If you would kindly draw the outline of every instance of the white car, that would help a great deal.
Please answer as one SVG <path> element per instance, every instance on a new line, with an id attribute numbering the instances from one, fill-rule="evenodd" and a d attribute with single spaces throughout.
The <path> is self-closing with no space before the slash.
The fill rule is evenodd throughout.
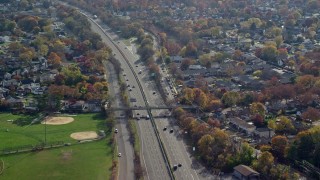
<path id="1" fill-rule="evenodd" d="M 117 133 L 118 133 L 118 129 L 115 129 L 114 132 Z"/>
<path id="2" fill-rule="evenodd" d="M 118 157 L 121 157 L 121 153 L 118 153 Z"/>

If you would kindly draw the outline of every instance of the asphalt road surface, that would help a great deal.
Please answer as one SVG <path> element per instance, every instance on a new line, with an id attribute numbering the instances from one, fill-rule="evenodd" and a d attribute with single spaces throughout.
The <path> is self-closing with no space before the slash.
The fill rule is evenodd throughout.
<path id="1" fill-rule="evenodd" d="M 193 159 L 188 151 L 193 148 L 186 146 L 182 139 L 183 133 L 171 118 L 163 118 L 155 120 L 158 131 L 163 142 L 169 158 L 171 167 L 180 163 L 182 166 L 177 169 L 174 173 L 176 179 L 196 180 L 201 179 L 214 179 L 206 170 Z M 145 110 L 137 110 L 133 112 L 134 116 L 137 120 L 138 129 L 141 140 L 141 156 L 142 164 L 146 171 L 145 178 L 150 180 L 165 179 L 170 179 L 163 156 L 152 125 L 150 121 L 146 119 L 147 113 Z M 138 76 L 149 103 L 150 106 L 160 106 L 164 104 L 157 92 L 153 81 L 149 78 L 147 70 L 142 63 L 138 61 L 138 57 L 135 53 L 134 47 L 128 47 L 121 41 L 117 41 L 118 37 L 110 32 L 108 36 L 115 40 L 114 42 L 129 60 Z M 131 103 L 131 106 L 146 106 L 135 78 L 120 52 L 105 34 L 109 28 L 102 27 L 103 31 L 93 22 L 91 27 L 93 31 L 101 35 L 103 40 L 112 50 L 116 58 L 120 61 L 123 71 L 122 75 L 128 86 L 129 94 L 135 101 Z M 129 143 L 127 133 L 122 131 L 122 129 L 127 129 L 123 126 L 126 119 L 121 116 L 121 112 L 119 112 L 120 122 L 117 126 L 119 130 L 119 136 L 123 141 L 119 140 L 119 152 L 122 151 L 123 156 L 129 156 L 124 160 L 120 160 L 120 178 L 130 179 L 132 173 L 133 165 L 125 165 L 128 161 L 132 161 L 133 157 L 131 150 L 126 150 L 125 144 Z M 167 110 L 153 110 L 153 115 L 157 116 L 158 114 L 168 113 Z M 174 133 L 169 133 L 170 129 L 174 129 Z M 168 127 L 166 131 L 163 130 L 164 127 Z M 169 92 L 170 87 L 165 87 Z M 122 175 L 124 171 L 128 175 Z M 172 97 L 172 93 L 170 91 L 170 96 Z"/>
<path id="2" fill-rule="evenodd" d="M 142 145 L 141 150 L 142 166 L 146 169 L 145 178 L 151 180 L 170 179 L 170 177 L 163 157 L 154 131 L 151 122 L 148 120 L 142 119 L 137 123 L 138 125 L 139 133 L 142 141 L 141 142 Z M 126 82 L 131 86 L 136 86 L 129 91 L 130 97 L 137 99 L 131 106 L 145 106 L 142 95 L 139 89 L 138 90 L 138 85 L 131 70 L 127 64 L 119 51 L 100 28 L 94 23 L 91 23 L 92 30 L 100 35 L 105 43 L 111 48 L 115 56 L 120 62 L 123 69 L 123 76 Z M 126 50 L 127 47 L 121 42 L 115 42 L 122 50 Z M 135 58 L 132 54 L 128 52 L 123 54 L 130 60 Z M 140 116 L 146 117 L 147 113 L 146 111 L 141 111 Z M 120 175 L 122 172 L 120 168 Z"/>
<path id="3" fill-rule="evenodd" d="M 115 111 L 115 116 L 117 119 L 115 128 L 119 131 L 115 134 L 116 139 L 118 148 L 118 152 L 121 152 L 122 156 L 123 157 L 119 157 L 119 170 L 118 179 L 121 180 L 134 180 L 134 167 L 133 162 L 134 156 L 133 147 L 131 143 L 130 142 L 130 136 L 127 127 L 127 119 L 124 115 L 125 113 L 121 111 L 117 111 L 116 113 Z M 122 107 L 124 105 L 121 103 L 120 94 L 120 88 L 118 84 L 118 79 L 115 71 L 114 70 L 113 66 L 109 64 L 105 65 L 108 70 L 109 74 L 108 80 L 109 86 L 109 92 L 111 97 L 113 97 L 112 106 L 118 107 Z"/>

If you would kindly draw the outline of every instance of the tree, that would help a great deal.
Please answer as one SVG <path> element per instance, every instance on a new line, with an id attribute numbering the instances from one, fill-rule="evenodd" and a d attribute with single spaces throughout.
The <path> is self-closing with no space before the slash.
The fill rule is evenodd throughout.
<path id="1" fill-rule="evenodd" d="M 207 162 L 209 164 L 213 161 L 213 157 L 211 156 L 213 145 L 214 139 L 211 135 L 207 134 L 207 135 L 202 136 L 198 142 L 198 148 L 201 155 Z"/>
<path id="2" fill-rule="evenodd" d="M 283 37 L 281 36 L 276 36 L 274 40 L 276 44 L 276 46 L 278 49 L 283 42 Z"/>
<path id="3" fill-rule="evenodd" d="M 210 118 L 208 118 L 207 123 L 212 127 L 220 127 L 220 125 L 221 125 L 219 120 Z"/>
<path id="4" fill-rule="evenodd" d="M 186 47 L 185 57 L 186 56 L 193 57 L 197 57 L 198 52 L 197 48 L 193 42 L 189 42 Z"/>
<path id="5" fill-rule="evenodd" d="M 309 108 L 304 112 L 302 114 L 302 118 L 305 120 L 310 120 L 314 122 L 315 121 L 319 120 L 320 118 L 320 111 L 317 109 L 311 107 L 307 107 Z"/>
<path id="6" fill-rule="evenodd" d="M 199 139 L 203 136 L 208 133 L 209 129 L 209 127 L 207 123 L 202 123 L 200 124 L 196 124 L 198 125 L 192 128 L 194 129 L 191 129 L 192 138 L 194 142 L 198 142 Z"/>
<path id="7" fill-rule="evenodd" d="M 221 99 L 223 104 L 227 106 L 232 108 L 235 105 L 239 102 L 240 97 L 238 93 L 239 92 L 229 91 L 225 93 L 224 93 Z"/>
<path id="8" fill-rule="evenodd" d="M 287 137 L 279 135 L 272 137 L 271 144 L 272 150 L 275 156 L 279 158 L 281 160 L 283 160 L 285 153 L 286 148 L 288 144 L 288 140 Z"/>
<path id="9" fill-rule="evenodd" d="M 62 73 L 66 78 L 65 84 L 66 83 L 68 85 L 75 85 L 79 82 L 81 82 L 85 78 L 82 74 L 79 67 L 77 65 L 73 64 L 72 64 L 68 66 L 64 66 L 62 69 Z"/>
<path id="10" fill-rule="evenodd" d="M 179 119 L 179 117 L 186 114 L 186 112 L 180 107 L 176 108 L 173 110 L 173 116 L 178 119 Z"/>
<path id="11" fill-rule="evenodd" d="M 272 45 L 268 45 L 262 48 L 261 57 L 262 59 L 268 61 L 273 62 L 277 62 L 278 51 L 276 47 Z"/>
<path id="12" fill-rule="evenodd" d="M 30 32 L 37 26 L 38 26 L 38 21 L 36 17 L 31 16 L 27 16 L 18 20 L 18 25 L 23 31 Z"/>
<path id="13" fill-rule="evenodd" d="M 95 52 L 95 58 L 98 62 L 102 63 L 100 62 L 106 61 L 109 57 L 109 51 L 106 49 L 101 49 Z"/>
<path id="14" fill-rule="evenodd" d="M 192 40 L 192 30 L 190 29 L 185 29 L 180 32 L 179 37 L 180 41 L 184 44 L 186 44 L 190 41 Z"/>
<path id="15" fill-rule="evenodd" d="M 254 159 L 253 155 L 254 151 L 254 149 L 247 143 L 243 143 L 242 142 L 240 151 L 236 152 L 236 154 L 232 156 L 229 156 L 227 159 L 228 162 L 227 162 L 226 166 L 228 166 L 227 168 L 230 170 L 234 167 L 238 165 L 243 164 L 248 166 L 251 165 L 251 164 Z"/>
<path id="16" fill-rule="evenodd" d="M 268 127 L 275 130 L 276 132 L 281 133 L 290 133 L 294 131 L 295 129 L 290 119 L 289 119 L 285 116 L 281 116 L 279 117 L 278 117 L 274 120 L 269 120 L 268 123 Z"/>
<path id="17" fill-rule="evenodd" d="M 253 102 L 250 106 L 250 111 L 252 115 L 258 114 L 263 117 L 264 117 L 266 112 L 266 108 L 262 103 L 258 102 Z"/>
<path id="18" fill-rule="evenodd" d="M 199 61 L 201 64 L 202 65 L 208 68 L 212 67 L 211 66 L 211 64 L 212 58 L 210 54 L 202 54 L 204 55 L 200 55 L 199 60 Z"/>
<path id="19" fill-rule="evenodd" d="M 235 50 L 234 54 L 233 55 L 233 59 L 238 60 L 242 60 L 242 57 L 244 53 L 243 52 L 239 50 Z"/>
<path id="20" fill-rule="evenodd" d="M 251 121 L 252 120 L 255 126 L 260 127 L 264 125 L 264 119 L 260 114 L 256 114 L 252 117 Z"/>
<path id="21" fill-rule="evenodd" d="M 253 168 L 262 174 L 263 177 L 268 178 L 270 174 L 270 171 L 274 163 L 274 158 L 272 154 L 270 152 L 266 151 L 264 152 L 262 152 L 260 156 L 257 160 L 253 161 Z"/>
<path id="22" fill-rule="evenodd" d="M 41 45 L 40 46 L 38 52 L 39 55 L 42 56 L 47 56 L 49 49 L 47 45 L 43 44 Z"/>
<path id="23" fill-rule="evenodd" d="M 168 40 L 165 44 L 165 48 L 167 49 L 168 53 L 168 54 L 172 56 L 172 55 L 176 55 L 180 52 L 181 48 L 181 46 L 177 43 L 172 40 Z"/>
<path id="24" fill-rule="evenodd" d="M 35 56 L 35 52 L 34 49 L 28 48 L 21 48 L 20 50 L 19 59 L 25 62 L 31 62 L 32 59 L 35 58 L 36 54 Z"/>
<path id="25" fill-rule="evenodd" d="M 296 85 L 300 85 L 302 87 L 306 90 L 312 88 L 314 85 L 316 81 L 316 78 L 312 75 L 305 75 L 297 77 L 296 81 Z"/>
<path id="26" fill-rule="evenodd" d="M 289 166 L 284 165 L 280 164 L 276 164 L 278 165 L 273 166 L 270 171 L 270 179 L 288 180 L 298 180 L 299 178 L 299 174 L 297 173 L 293 173 L 289 171 L 291 171 Z"/>
<path id="27" fill-rule="evenodd" d="M 61 63 L 61 59 L 59 55 L 54 52 L 51 52 L 49 56 L 48 57 L 48 63 L 52 65 L 54 67 L 52 68 L 56 68 L 60 67 Z"/>
<path id="28" fill-rule="evenodd" d="M 192 89 L 190 88 L 186 88 L 184 89 L 183 90 L 183 94 L 184 94 L 183 98 L 184 98 L 186 102 L 184 103 L 191 104 L 194 100 L 194 94 Z"/>
<path id="29" fill-rule="evenodd" d="M 64 85 L 65 83 L 65 76 L 61 74 L 57 74 L 54 79 L 55 79 L 54 83 L 55 81 L 55 84 L 60 85 Z"/>
<path id="30" fill-rule="evenodd" d="M 201 90 L 199 94 L 196 94 L 195 98 L 195 102 L 199 105 L 201 109 L 205 109 L 208 105 L 208 98 L 206 94 L 202 91 Z"/>

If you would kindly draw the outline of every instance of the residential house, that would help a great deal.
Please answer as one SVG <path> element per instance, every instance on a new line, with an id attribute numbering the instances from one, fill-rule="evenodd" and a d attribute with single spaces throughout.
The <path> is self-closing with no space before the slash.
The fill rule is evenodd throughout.
<path id="1" fill-rule="evenodd" d="M 76 101 L 74 102 L 70 101 L 66 101 L 65 100 L 64 105 L 62 109 L 63 111 L 73 113 L 79 113 L 83 112 L 86 108 L 85 106 L 85 102 L 83 101 Z"/>
<path id="2" fill-rule="evenodd" d="M 255 132 L 254 133 L 255 135 L 261 138 L 265 138 L 269 139 L 273 137 L 275 134 L 274 130 L 273 130 L 269 128 L 256 128 Z"/>
<path id="3" fill-rule="evenodd" d="M 251 135 L 249 134 L 253 134 L 256 128 L 257 127 L 253 125 L 248 123 L 245 121 L 237 117 L 231 117 L 233 118 L 229 118 L 229 121 L 231 125 L 232 125 L 240 131 L 246 132 L 244 133 Z"/>
<path id="4" fill-rule="evenodd" d="M 260 174 L 256 171 L 249 167 L 245 165 L 239 165 L 233 168 L 234 169 L 233 176 L 238 179 L 241 180 L 259 180 L 260 178 Z"/>
<path id="5" fill-rule="evenodd" d="M 102 104 L 101 100 L 90 100 L 86 102 L 85 103 L 85 108 L 84 108 L 86 112 L 101 112 L 102 108 Z"/>
<path id="6" fill-rule="evenodd" d="M 195 70 L 206 69 L 206 68 L 200 65 L 190 65 L 189 68 L 189 70 Z"/>
<path id="7" fill-rule="evenodd" d="M 16 93 L 20 95 L 25 95 L 31 93 L 32 89 L 30 84 L 24 84 L 20 86 L 16 89 Z"/>
<path id="8" fill-rule="evenodd" d="M 240 85 L 240 86 L 244 88 L 255 89 L 260 89 L 262 88 L 264 83 L 263 81 L 258 79 L 251 75 L 238 75 L 240 76 L 236 76 L 232 77 L 231 81 L 236 83 Z"/>
<path id="9" fill-rule="evenodd" d="M 14 97 L 8 96 L 6 100 L 6 101 L 10 107 L 12 109 L 16 109 L 20 110 L 23 109 L 24 105 L 24 99 L 12 98 Z"/>
<path id="10" fill-rule="evenodd" d="M 19 83 L 16 79 L 12 79 L 8 80 L 3 80 L 2 82 L 2 86 L 6 88 L 8 88 L 12 86 L 16 87 L 17 85 L 18 87 Z"/>
<path id="11" fill-rule="evenodd" d="M 44 73 L 38 78 L 40 78 L 40 82 L 50 82 L 54 81 L 54 79 L 56 75 L 57 74 L 49 73 Z"/>
<path id="12" fill-rule="evenodd" d="M 177 63 L 181 63 L 183 59 L 181 56 L 171 56 L 170 58 L 172 62 Z"/>
<path id="13" fill-rule="evenodd" d="M 2 99 L 6 97 L 6 95 L 7 97 L 9 93 L 9 89 L 0 87 L 0 99 Z"/>

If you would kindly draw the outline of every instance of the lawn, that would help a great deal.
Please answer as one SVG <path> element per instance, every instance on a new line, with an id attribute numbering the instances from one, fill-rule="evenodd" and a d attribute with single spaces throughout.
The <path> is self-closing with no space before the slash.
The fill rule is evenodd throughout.
<path id="1" fill-rule="evenodd" d="M 103 122 L 103 117 L 99 117 L 99 114 L 83 114 L 75 116 L 71 116 L 76 120 L 68 124 L 62 125 L 45 125 L 40 123 L 31 125 L 19 126 L 15 124 L 8 120 L 27 119 L 31 122 L 35 117 L 31 116 L 13 115 L 8 113 L 0 114 L 0 137 L 1 141 L 0 145 L 0 149 L 11 148 L 23 146 L 28 145 L 35 145 L 44 142 L 45 136 L 45 126 L 46 128 L 46 137 L 47 143 L 61 141 L 73 143 L 78 141 L 71 138 L 70 135 L 71 133 L 83 131 L 97 131 Z"/>
<path id="2" fill-rule="evenodd" d="M 0 177 L 1 180 L 23 179 L 26 180 L 77 180 L 91 180 L 108 179 L 111 173 L 110 168 L 112 164 L 112 150 L 110 146 L 107 145 L 105 140 L 88 143 L 48 150 L 32 153 L 26 153 L 1 157 L 0 157 L 5 163 L 5 169 Z"/>
<path id="3" fill-rule="evenodd" d="M 58 141 L 62 141 L 66 143 L 72 143 L 72 146 L 66 146 L 54 149 L 18 154 L 0 156 L 0 160 L 3 160 L 5 164 L 5 169 L 2 175 L 0 175 L 0 179 L 24 179 L 29 180 L 46 179 L 55 179 L 53 180 L 64 179 L 108 179 L 111 173 L 112 159 L 112 150 L 111 146 L 108 142 L 112 134 L 107 133 L 107 137 L 103 140 L 80 144 L 75 140 L 70 137 L 71 133 L 83 131 L 95 131 L 106 128 L 103 127 L 105 117 L 95 114 L 80 114 L 82 115 L 72 116 L 75 120 L 69 124 L 61 125 L 46 125 L 48 143 Z M 26 145 L 35 145 L 44 142 L 45 125 L 41 123 L 30 125 L 19 126 L 11 122 L 11 120 L 26 119 L 31 122 L 36 117 L 28 116 L 14 115 L 7 113 L 2 113 L 0 116 L 0 150 L 11 147 L 20 147 Z"/>

